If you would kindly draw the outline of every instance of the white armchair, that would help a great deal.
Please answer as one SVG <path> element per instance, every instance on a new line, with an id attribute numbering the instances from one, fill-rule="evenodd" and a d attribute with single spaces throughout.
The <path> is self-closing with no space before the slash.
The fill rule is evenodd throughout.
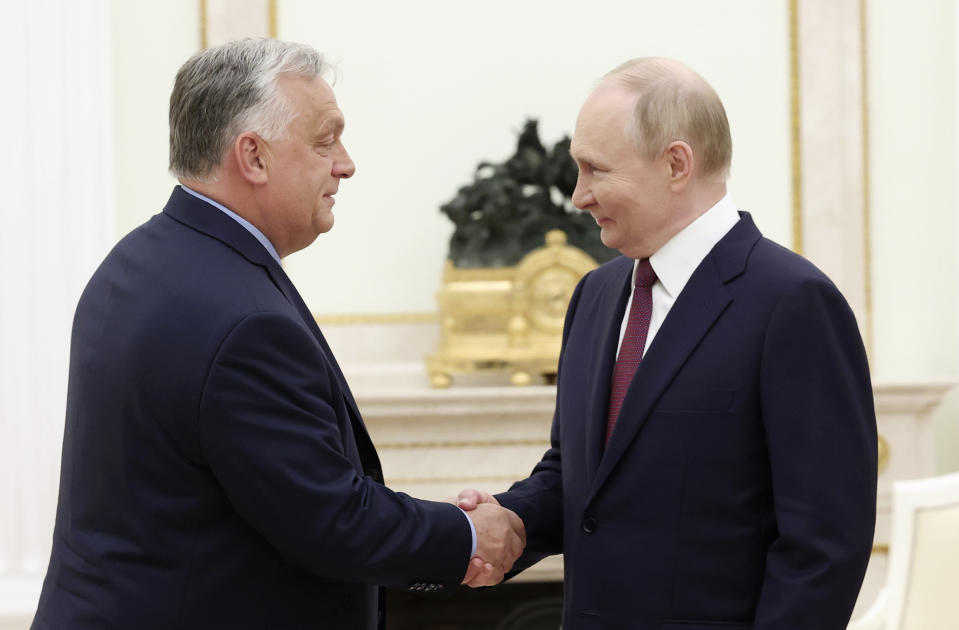
<path id="1" fill-rule="evenodd" d="M 864 615 L 850 624 L 847 630 L 956 630 L 959 626 L 959 472 L 937 477 L 893 483 L 892 522 L 888 568 L 885 585 L 874 603 Z"/>

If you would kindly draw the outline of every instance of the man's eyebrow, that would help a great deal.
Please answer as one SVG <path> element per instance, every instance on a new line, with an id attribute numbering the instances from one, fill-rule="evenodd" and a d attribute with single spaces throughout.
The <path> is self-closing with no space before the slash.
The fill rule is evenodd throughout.
<path id="1" fill-rule="evenodd" d="M 570 156 L 573 160 L 578 162 L 581 161 L 587 163 L 594 163 L 595 161 L 594 157 L 590 155 L 588 151 L 581 149 L 583 148 L 572 146 L 571 144 L 569 151 Z"/>
<path id="2" fill-rule="evenodd" d="M 320 126 L 320 132 L 325 133 L 332 132 L 341 134 L 345 127 L 345 119 L 341 116 L 331 116 L 322 122 Z"/>

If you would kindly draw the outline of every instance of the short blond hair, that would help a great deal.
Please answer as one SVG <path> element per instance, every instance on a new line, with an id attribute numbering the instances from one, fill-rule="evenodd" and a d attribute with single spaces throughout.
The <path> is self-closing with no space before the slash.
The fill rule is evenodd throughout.
<path id="1" fill-rule="evenodd" d="M 689 144 L 700 163 L 703 174 L 728 177 L 732 154 L 732 142 L 725 110 L 715 90 L 698 74 L 678 61 L 656 57 L 643 57 L 627 61 L 605 75 L 602 81 L 615 80 L 638 94 L 631 125 L 628 130 L 642 155 L 649 160 L 659 156 L 672 141 L 681 140 Z"/>

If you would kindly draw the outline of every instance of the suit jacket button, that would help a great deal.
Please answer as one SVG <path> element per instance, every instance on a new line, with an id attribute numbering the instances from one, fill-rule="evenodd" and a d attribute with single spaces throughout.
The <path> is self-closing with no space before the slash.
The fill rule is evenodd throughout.
<path id="1" fill-rule="evenodd" d="M 583 531 L 587 534 L 592 534 L 596 532 L 598 528 L 598 521 L 593 517 L 586 517 L 583 522 Z"/>

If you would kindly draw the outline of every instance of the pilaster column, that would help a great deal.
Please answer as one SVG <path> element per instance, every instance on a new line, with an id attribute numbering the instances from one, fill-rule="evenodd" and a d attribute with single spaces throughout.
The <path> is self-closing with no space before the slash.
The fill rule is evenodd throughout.
<path id="1" fill-rule="evenodd" d="M 77 300 L 90 275 L 116 239 L 113 183 L 110 0 L 75 2 L 34 0 L 5 3 L 0 29 L 0 52 L 7 61 L 2 107 L 6 146 L 0 153 L 0 187 L 3 191 L 0 260 L 4 273 L 0 311 L 0 499 L 0 626 L 24 627 L 33 614 L 50 552 L 58 488 L 71 324 Z"/>
<path id="2" fill-rule="evenodd" d="M 200 0 L 201 22 L 201 43 L 204 48 L 216 46 L 237 39 L 248 37 L 276 37 L 277 0 Z"/>
<path id="3" fill-rule="evenodd" d="M 868 147 L 865 73 L 864 0 L 789 0 L 794 63 L 794 180 L 798 185 L 794 215 L 794 247 L 818 266 L 836 283 L 851 305 L 868 348 L 872 342 L 868 178 Z"/>

